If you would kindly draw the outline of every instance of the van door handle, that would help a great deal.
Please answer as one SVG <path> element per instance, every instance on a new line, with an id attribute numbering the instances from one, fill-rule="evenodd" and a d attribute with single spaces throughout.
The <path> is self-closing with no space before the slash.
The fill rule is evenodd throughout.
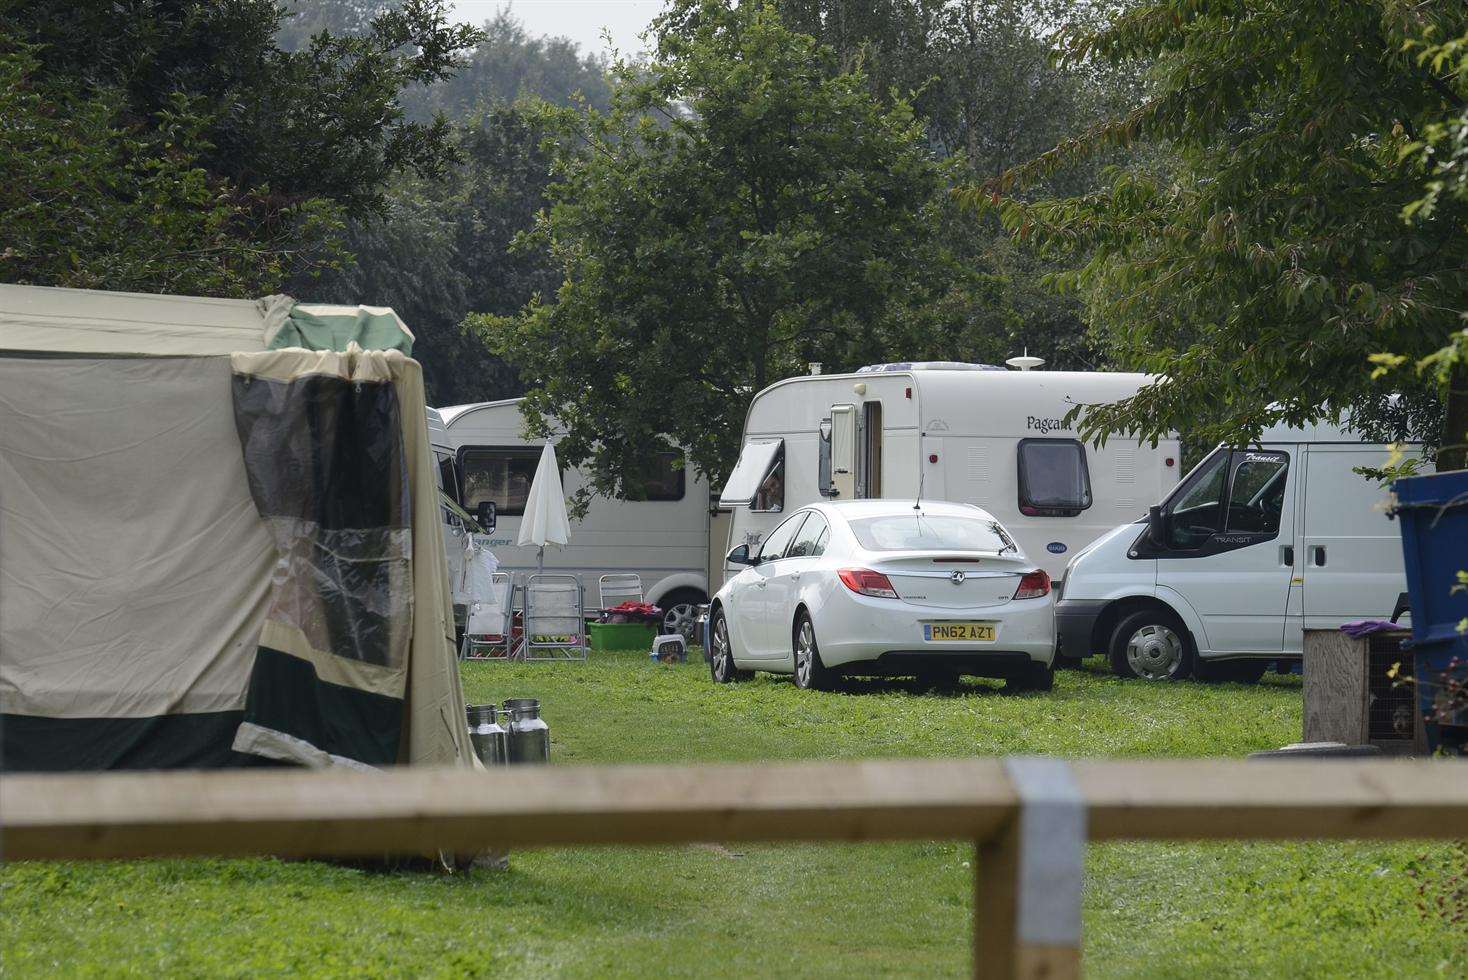
<path id="1" fill-rule="evenodd" d="M 1295 563 L 1294 549 L 1292 545 L 1284 545 L 1280 547 L 1281 565 L 1287 567 L 1293 567 Z"/>
<path id="2" fill-rule="evenodd" d="M 1327 563 L 1326 546 L 1313 546 L 1313 564 L 1318 567 L 1324 567 Z"/>

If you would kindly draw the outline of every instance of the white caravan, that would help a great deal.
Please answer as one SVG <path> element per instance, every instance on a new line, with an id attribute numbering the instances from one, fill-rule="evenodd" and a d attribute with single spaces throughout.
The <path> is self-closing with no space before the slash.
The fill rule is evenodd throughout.
<path id="1" fill-rule="evenodd" d="M 664 607 L 667 631 L 691 629 L 695 606 L 708 601 L 707 556 L 710 514 L 708 484 L 690 467 L 676 466 L 677 453 L 665 453 L 659 471 L 648 480 L 648 500 L 631 501 L 594 497 L 583 520 L 571 522 L 570 542 L 564 547 L 548 546 L 545 552 L 545 571 L 579 574 L 586 589 L 588 607 L 595 606 L 600 575 L 635 572 L 641 576 L 646 601 Z M 521 517 L 544 442 L 525 438 L 519 398 L 443 408 L 439 410 L 454 454 L 458 501 L 470 514 L 479 514 L 484 504 L 492 502 L 497 509 L 497 525 L 488 542 L 504 571 L 523 573 L 537 570 L 536 548 L 516 545 Z M 563 485 L 568 499 L 586 484 L 581 472 L 573 469 L 563 472 Z"/>
<path id="2" fill-rule="evenodd" d="M 1181 679 L 1195 672 L 1210 679 L 1258 680 L 1271 661 L 1300 658 L 1304 628 L 1334 628 L 1354 619 L 1388 617 L 1406 586 L 1399 533 L 1385 512 L 1388 492 L 1378 481 L 1353 472 L 1358 467 L 1381 467 L 1390 459 L 1387 445 L 1362 443 L 1334 425 L 1267 430 L 1260 445 L 1250 448 L 1217 447 L 1143 521 L 1118 527 L 1072 558 L 1056 613 L 1062 653 L 1071 658 L 1106 652 L 1117 673 L 1149 679 Z"/>
<path id="3" fill-rule="evenodd" d="M 1133 520 L 1177 482 L 1179 455 L 1177 439 L 1166 439 L 1154 447 L 1134 440 L 1110 439 L 1101 449 L 1082 443 L 1063 422 L 1074 405 L 1116 402 L 1134 394 L 1149 381 L 1148 375 L 1097 372 L 1017 371 L 941 362 L 874 366 L 853 374 L 800 376 L 781 381 L 756 394 L 748 412 L 740 457 L 721 494 L 720 505 L 733 509 L 727 548 L 755 544 L 791 511 L 823 499 L 906 498 L 974 504 L 995 515 L 1031 559 L 1058 579 L 1070 555 L 1122 521 Z"/>

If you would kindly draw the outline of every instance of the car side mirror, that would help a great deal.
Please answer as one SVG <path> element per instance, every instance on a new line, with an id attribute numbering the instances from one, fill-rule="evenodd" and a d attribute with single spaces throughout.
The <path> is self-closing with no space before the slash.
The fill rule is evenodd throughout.
<path id="1" fill-rule="evenodd" d="M 758 558 L 751 556 L 748 544 L 742 544 L 729 551 L 726 557 L 726 562 L 730 564 L 752 566 L 758 564 Z"/>
<path id="2" fill-rule="evenodd" d="M 1166 528 L 1166 519 L 1160 504 L 1149 507 L 1147 519 L 1149 540 L 1154 547 L 1161 548 L 1165 547 L 1167 539 Z"/>
<path id="3" fill-rule="evenodd" d="M 475 511 L 475 517 L 485 533 L 490 533 L 495 530 L 497 522 L 497 504 L 492 501 L 479 501 Z"/>

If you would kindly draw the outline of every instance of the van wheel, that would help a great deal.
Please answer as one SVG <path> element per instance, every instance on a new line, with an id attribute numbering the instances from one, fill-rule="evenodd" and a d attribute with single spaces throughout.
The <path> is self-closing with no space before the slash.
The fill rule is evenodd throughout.
<path id="1" fill-rule="evenodd" d="M 715 683 L 725 684 L 752 679 L 753 672 L 735 668 L 727 622 L 723 609 L 719 608 L 714 611 L 709 627 L 712 655 L 710 662 L 711 677 Z"/>
<path id="2" fill-rule="evenodd" d="M 821 660 L 812 622 L 808 614 L 803 611 L 796 618 L 793 632 L 794 680 L 797 687 L 812 690 L 828 690 L 834 686 L 835 674 L 823 665 Z"/>
<path id="3" fill-rule="evenodd" d="M 1109 657 L 1113 670 L 1120 676 L 1154 681 L 1187 679 L 1193 673 L 1196 657 L 1188 630 L 1175 614 L 1160 608 L 1147 608 L 1131 614 L 1123 619 L 1113 632 L 1109 648 Z"/>

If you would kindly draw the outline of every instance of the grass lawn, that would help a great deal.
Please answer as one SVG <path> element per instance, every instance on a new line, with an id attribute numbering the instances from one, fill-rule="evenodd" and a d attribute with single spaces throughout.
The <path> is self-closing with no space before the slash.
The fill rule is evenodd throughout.
<path id="1" fill-rule="evenodd" d="M 580 849 L 515 853 L 510 871 L 444 875 L 370 872 L 310 862 L 259 860 L 27 865 L 0 867 L 0 976 L 208 975 L 749 975 L 963 974 L 968 970 L 973 848 L 959 843 Z M 801 693 L 788 682 L 761 675 L 754 683 L 717 689 L 701 665 L 653 666 L 641 655 L 605 656 L 586 665 L 468 664 L 464 683 L 471 702 L 535 695 L 544 702 L 556 762 L 650 762 L 1050 753 L 1072 756 L 1234 756 L 1298 739 L 1302 707 L 1298 679 L 1272 678 L 1259 686 L 1125 683 L 1098 672 L 1062 672 L 1052 694 L 1011 696 L 977 683 L 955 696 L 921 695 L 902 683 L 856 683 L 840 694 Z M 1448 847 L 1411 844 L 1107 844 L 1089 848 L 1085 917 L 1086 975 L 1093 977 L 1277 976 L 1282 977 L 1468 976 L 1468 927 L 1418 915 L 1415 869 L 1449 859 Z"/>

